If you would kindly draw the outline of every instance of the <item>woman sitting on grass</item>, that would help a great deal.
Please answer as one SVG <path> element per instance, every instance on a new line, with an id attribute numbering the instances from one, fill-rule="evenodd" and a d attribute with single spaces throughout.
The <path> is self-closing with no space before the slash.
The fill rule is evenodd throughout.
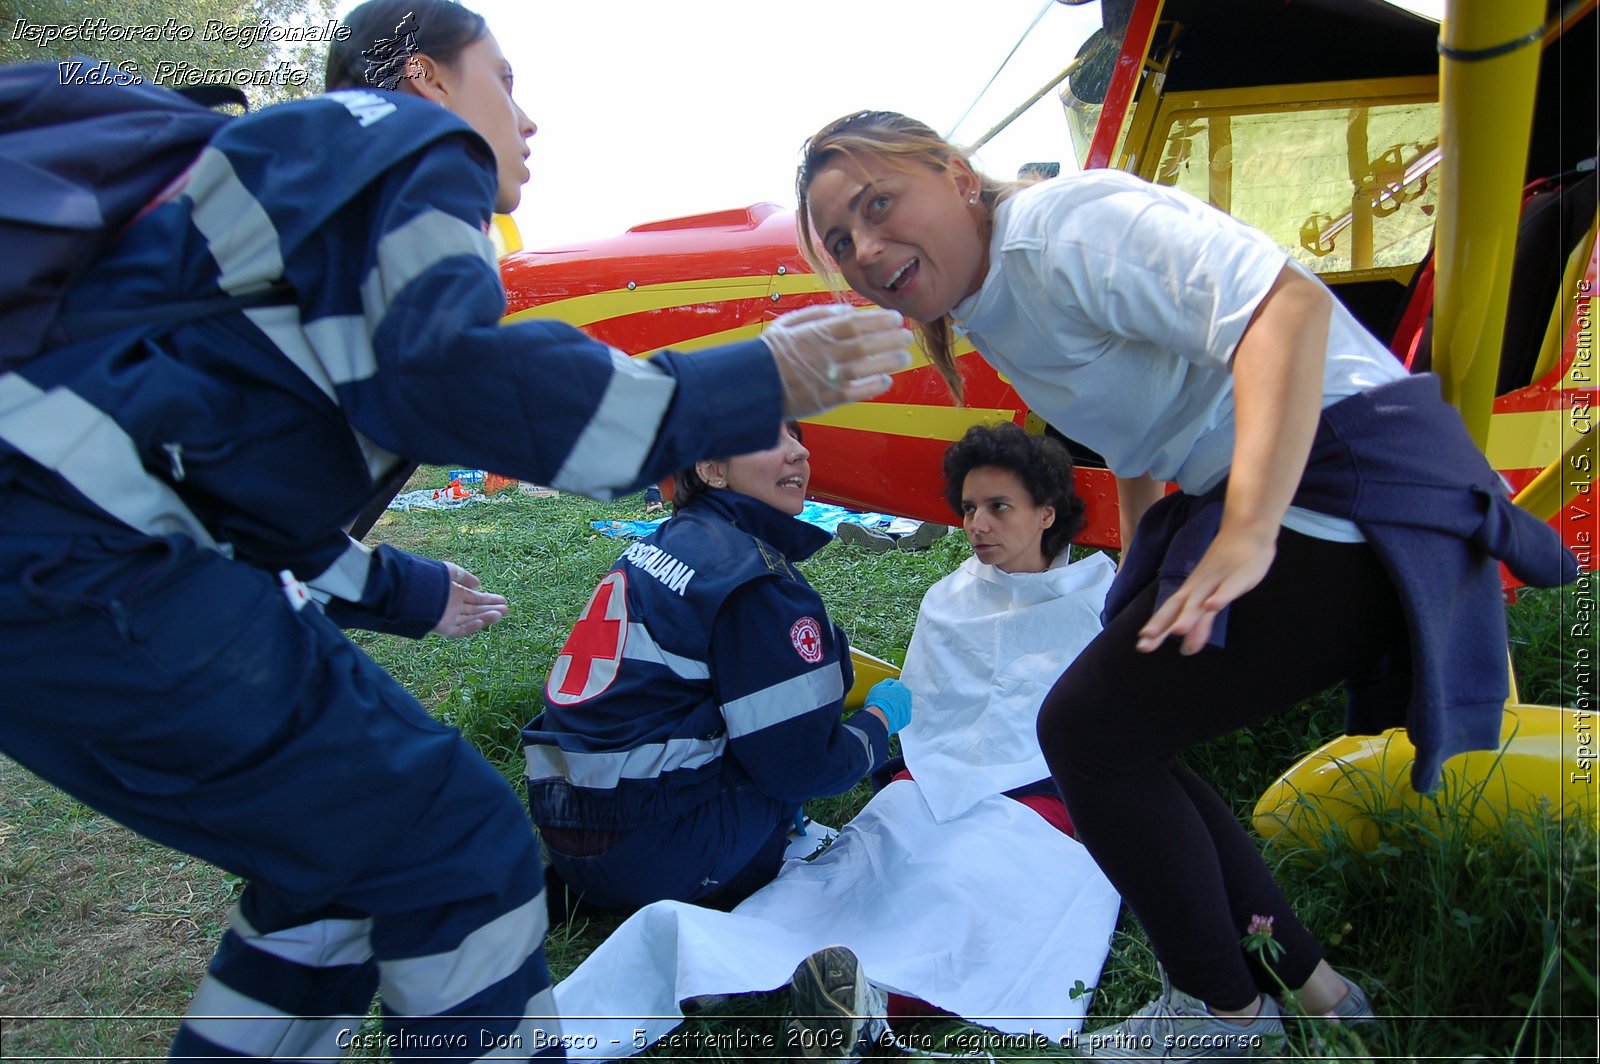
<path id="1" fill-rule="evenodd" d="M 1024 803 L 1070 836 L 1072 825 L 1039 749 L 1033 726 L 1039 705 L 1054 680 L 1062 652 L 1073 650 L 1066 630 L 1087 639 L 1099 630 L 1099 598 L 1078 596 L 1078 591 L 1098 588 L 1100 599 L 1112 576 L 1111 563 L 1102 554 L 1083 561 L 1067 574 L 1069 544 L 1082 528 L 1084 504 L 1074 491 L 1072 459 L 1059 442 L 1006 423 L 972 427 L 944 456 L 946 499 L 961 520 L 974 555 L 928 590 L 921 605 L 902 676 L 923 711 L 901 737 L 907 763 L 917 767 L 925 797 L 941 820 L 957 814 L 985 795 L 1003 793 Z"/>
<path id="2" fill-rule="evenodd" d="M 975 426 L 947 450 L 943 463 L 947 501 L 961 521 L 974 555 L 928 590 L 921 603 L 901 678 L 914 695 L 914 721 L 900 736 L 904 754 L 892 779 L 911 781 L 946 838 L 962 831 L 949 825 L 980 803 L 999 794 L 1028 806 L 1055 829 L 1072 836 L 1071 820 L 1050 775 L 1036 737 L 1035 721 L 1040 703 L 1059 674 L 1061 655 L 1074 653 L 1100 631 L 1099 613 L 1114 570 L 1102 553 L 1069 566 L 1069 545 L 1083 525 L 1084 502 L 1074 493 L 1072 459 L 1059 442 L 1005 423 Z M 796 1015 L 823 1011 L 844 1020 L 849 1012 L 842 988 L 863 982 L 862 964 L 846 949 L 833 951 L 826 970 L 810 962 L 795 972 Z M 1037 907 L 1044 892 L 1030 877 L 1022 877 L 998 899 L 987 882 L 980 895 L 961 897 L 939 891 L 940 906 L 959 909 L 962 922 L 997 919 L 1016 924 L 1021 913 L 1046 919 L 1056 914 Z M 926 1014 L 926 1004 L 894 993 L 886 1003 L 891 1016 Z M 859 886 L 903 898 L 907 885 L 876 882 Z M 839 972 L 826 992 L 808 988 L 819 970 Z M 1009 836 L 1012 849 L 1032 845 L 1028 835 Z M 981 932 L 985 941 L 1006 933 L 996 924 Z M 1093 983 L 1094 971 L 1081 970 L 1074 977 Z M 980 978 L 998 982 L 993 965 Z M 819 998 L 836 1007 L 818 1011 Z M 919 952 L 927 945 L 911 936 Z"/>
<path id="3" fill-rule="evenodd" d="M 805 800 L 845 792 L 887 759 L 888 737 L 910 719 L 910 695 L 894 680 L 874 686 L 865 711 L 841 722 L 842 700 L 852 681 L 847 640 L 829 619 L 818 595 L 793 566 L 829 542 L 830 535 L 798 520 L 809 480 L 809 455 L 793 422 L 785 423 L 774 446 L 755 454 L 700 462 L 676 475 L 675 516 L 649 537 L 629 547 L 593 594 L 552 667 L 545 691 L 545 711 L 524 728 L 529 806 L 557 875 L 586 901 L 604 907 L 633 907 L 668 898 L 723 908 L 736 903 L 777 874 L 790 827 Z"/>
<path id="4" fill-rule="evenodd" d="M 694 998 L 767 989 L 791 973 L 791 1019 L 782 1048 L 808 1059 L 852 1059 L 884 1036 L 886 1012 L 899 1016 L 943 1010 L 1014 1033 L 1063 1038 L 1078 1030 L 1088 998 L 1063 1003 L 1057 987 L 1096 983 L 1118 910 L 1115 892 L 1071 833 L 1035 736 L 1034 717 L 1061 664 L 1100 631 L 1099 613 L 1114 570 L 1103 553 L 1068 565 L 1068 544 L 1082 524 L 1083 502 L 1073 493 L 1071 461 L 1061 445 L 1008 424 L 974 427 L 945 454 L 947 500 L 961 519 L 975 554 L 925 593 L 901 677 L 914 695 L 915 720 L 901 735 L 910 773 L 884 786 L 823 852 L 807 861 L 789 861 L 776 879 L 725 915 L 685 906 L 650 906 L 627 921 L 557 989 L 568 1028 L 606 1040 L 630 1031 L 576 1026 L 578 1016 L 671 1016 L 674 1004 Z M 665 1034 L 673 1020 L 653 1020 L 651 1038 Z M 633 975 L 624 985 L 614 975 L 625 966 Z"/>

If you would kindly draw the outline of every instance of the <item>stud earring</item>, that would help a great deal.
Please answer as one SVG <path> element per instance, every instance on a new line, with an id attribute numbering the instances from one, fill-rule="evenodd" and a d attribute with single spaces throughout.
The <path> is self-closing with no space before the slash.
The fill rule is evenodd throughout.
<path id="1" fill-rule="evenodd" d="M 970 196 L 968 201 L 970 206 L 978 204 L 979 194 L 976 190 Z"/>

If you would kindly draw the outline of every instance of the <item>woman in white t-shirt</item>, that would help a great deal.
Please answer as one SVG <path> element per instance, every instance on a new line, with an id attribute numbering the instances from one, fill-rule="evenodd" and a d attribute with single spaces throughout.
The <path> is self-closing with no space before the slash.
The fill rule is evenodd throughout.
<path id="1" fill-rule="evenodd" d="M 1039 737 L 1080 837 L 1145 926 L 1170 984 L 1160 999 L 1122 1026 L 1085 1036 L 1079 1050 L 1105 1057 L 1167 1029 L 1241 1056 L 1283 1027 L 1273 992 L 1293 987 L 1307 1011 L 1353 1022 L 1374 1018 L 1365 993 L 1332 969 L 1273 881 L 1250 837 L 1224 803 L 1175 757 L 1182 748 L 1261 720 L 1394 654 L 1407 640 L 1401 597 L 1354 520 L 1292 505 L 1325 407 L 1406 376 L 1397 361 L 1270 239 L 1185 194 L 1115 171 L 1094 171 L 1022 187 L 980 176 L 961 153 L 922 124 L 893 113 L 863 112 L 837 120 L 809 139 L 798 180 L 801 245 L 821 272 L 835 266 L 854 291 L 917 322 L 924 346 L 958 399 L 962 385 L 950 351 L 958 328 L 1044 419 L 1104 456 L 1118 480 L 1125 543 L 1171 480 L 1194 499 L 1220 502 L 1185 578 L 1162 600 L 1158 580 L 1141 589 L 1059 679 L 1040 712 Z M 1271 973 L 1242 951 L 1241 936 L 1262 916 L 1285 951 Z"/>

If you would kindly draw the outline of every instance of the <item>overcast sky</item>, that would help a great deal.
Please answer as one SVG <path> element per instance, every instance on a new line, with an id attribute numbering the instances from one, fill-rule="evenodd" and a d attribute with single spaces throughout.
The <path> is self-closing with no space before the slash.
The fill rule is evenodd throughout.
<path id="1" fill-rule="evenodd" d="M 635 224 L 770 200 L 792 210 L 794 170 L 803 138 L 831 119 L 857 109 L 899 110 L 947 134 L 1027 31 L 1021 47 L 954 133 L 958 143 L 975 140 L 1067 65 L 1098 23 L 1098 5 L 1071 6 L 1051 0 L 807 0 L 796 4 L 759 0 L 467 0 L 467 5 L 485 16 L 516 71 L 517 98 L 540 128 L 532 142 L 531 179 L 515 217 L 528 247 L 546 247 L 613 235 Z M 1052 92 L 978 154 L 979 165 L 997 177 L 1011 177 L 1024 161 L 1057 161 L 1074 168 L 1070 137 L 1060 101 Z M 1420 0 L 1412 5 L 1436 15 L 1443 0 Z"/>

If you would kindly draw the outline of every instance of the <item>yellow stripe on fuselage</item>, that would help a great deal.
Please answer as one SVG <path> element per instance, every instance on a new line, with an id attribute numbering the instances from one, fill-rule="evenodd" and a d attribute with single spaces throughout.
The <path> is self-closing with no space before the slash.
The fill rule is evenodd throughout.
<path id="1" fill-rule="evenodd" d="M 1014 421 L 1018 412 L 1014 410 L 874 402 L 851 404 L 812 418 L 804 419 L 805 423 L 860 431 L 950 442 L 958 440 L 974 425 Z"/>
<path id="2" fill-rule="evenodd" d="M 762 277 L 711 278 L 611 290 L 554 301 L 505 315 L 502 325 L 529 319 L 556 320 L 581 328 L 606 320 L 681 306 L 704 305 L 773 295 L 796 295 L 830 291 L 825 281 L 815 274 L 800 273 Z M 642 358 L 666 349 L 687 352 L 758 337 L 764 322 L 711 333 L 637 353 Z M 913 363 L 904 372 L 931 364 L 919 342 L 912 347 Z M 965 339 L 958 340 L 952 352 L 956 358 L 975 350 Z"/>
<path id="3" fill-rule="evenodd" d="M 602 321 L 634 314 L 680 306 L 717 303 L 731 300 L 768 297 L 771 279 L 764 277 L 732 277 L 707 279 L 640 286 L 631 290 L 623 288 L 555 301 L 507 315 L 502 321 L 510 323 L 530 318 L 561 321 L 580 328 Z"/>
<path id="4" fill-rule="evenodd" d="M 756 338 L 760 335 L 763 323 L 757 322 L 676 342 L 672 344 L 638 353 L 636 357 L 647 358 L 661 351 L 668 350 L 687 353 L 693 351 Z"/>
<path id="5" fill-rule="evenodd" d="M 823 292 L 835 293 L 823 277 L 813 273 L 787 273 L 770 277 L 772 291 L 781 295 L 796 295 Z M 842 289 L 836 294 L 842 294 Z"/>

